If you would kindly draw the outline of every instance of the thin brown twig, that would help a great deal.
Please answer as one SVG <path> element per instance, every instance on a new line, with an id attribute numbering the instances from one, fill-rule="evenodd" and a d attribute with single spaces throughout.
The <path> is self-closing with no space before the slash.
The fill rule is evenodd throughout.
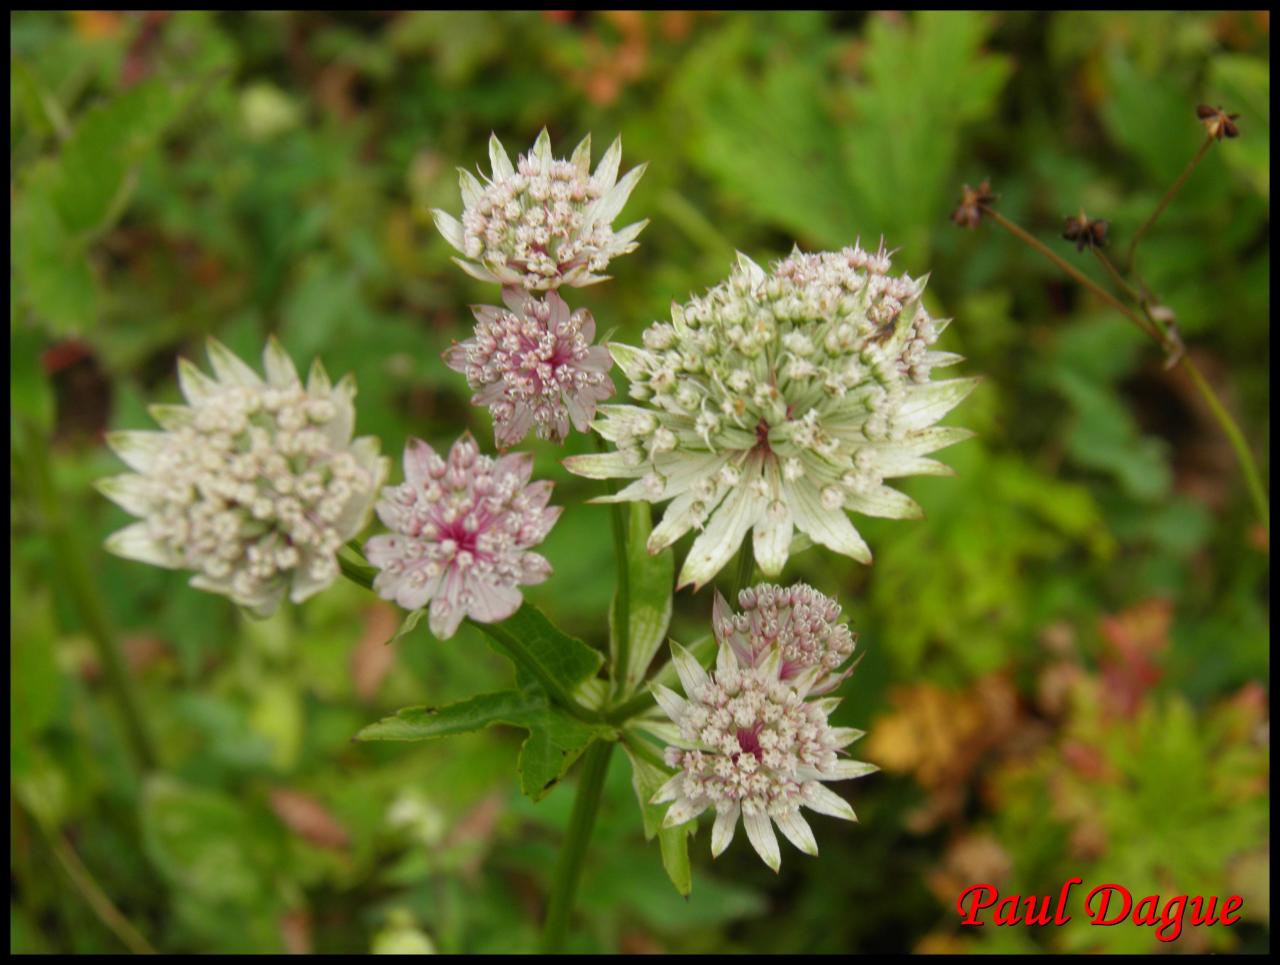
<path id="1" fill-rule="evenodd" d="M 28 813 L 31 821 L 76 891 L 100 922 L 133 954 L 157 954 L 156 950 L 136 926 L 111 900 L 61 831 L 46 826 L 38 817 L 23 806 L 22 810 Z"/>
<path id="2" fill-rule="evenodd" d="M 1198 165 L 1214 142 L 1214 138 L 1211 134 L 1202 144 L 1182 172 L 1162 198 L 1153 211 L 1135 233 L 1130 242 L 1125 261 L 1127 272 L 1133 273 L 1137 247 L 1142 238 L 1158 219 L 1165 209 L 1181 189 L 1191 174 Z"/>
<path id="3" fill-rule="evenodd" d="M 1162 344 L 1163 340 L 1159 332 L 1152 328 L 1150 323 L 1127 306 L 1117 298 L 1028 232 L 1002 215 L 992 207 L 983 205 L 983 213 L 992 219 L 1005 230 L 1044 256 L 1076 281 L 1090 290 L 1127 318 L 1149 337 Z"/>
<path id="4" fill-rule="evenodd" d="M 1199 391 L 1232 447 L 1239 462 L 1248 492 L 1264 528 L 1269 532 L 1269 504 L 1260 474 L 1242 430 L 1193 361 L 1185 354 L 1176 355 L 1177 363 L 1185 367 L 1195 387 Z M 1172 345 L 1181 348 L 1180 340 L 1171 330 L 1167 332 L 1150 314 L 1146 299 L 1140 300 L 1145 319 L 1029 233 L 987 205 L 982 205 L 983 212 L 1008 232 L 1047 258 L 1071 277 L 1086 287 L 1131 321 L 1167 351 Z M 1104 266 L 1110 266 L 1109 259 L 1103 259 Z"/>

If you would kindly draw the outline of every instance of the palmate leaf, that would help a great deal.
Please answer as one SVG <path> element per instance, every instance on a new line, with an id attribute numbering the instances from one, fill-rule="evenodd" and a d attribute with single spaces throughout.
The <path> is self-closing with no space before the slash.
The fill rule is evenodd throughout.
<path id="1" fill-rule="evenodd" d="M 608 726 L 580 721 L 551 704 L 545 692 L 533 682 L 518 690 L 510 690 L 481 695 L 441 707 L 410 707 L 366 727 L 357 734 L 356 740 L 420 741 L 473 732 L 499 723 L 528 729 L 529 735 L 521 749 L 518 765 L 523 793 L 536 801 L 546 795 L 593 740 L 612 738 L 614 731 Z"/>
<path id="2" fill-rule="evenodd" d="M 1010 70 L 1009 62 L 982 49 L 993 18 L 968 11 L 943 11 L 896 18 L 874 16 L 869 20 L 856 83 L 842 85 L 829 66 L 833 57 L 787 55 L 787 45 L 779 43 L 759 70 L 752 62 L 757 39 L 749 29 L 727 29 L 690 58 L 675 85 L 678 102 L 699 122 L 690 128 L 692 161 L 717 179 L 732 199 L 760 218 L 785 229 L 805 247 L 840 247 L 856 240 L 874 246 L 882 233 L 890 246 L 905 248 L 911 258 L 927 253 L 929 234 L 948 212 L 963 128 L 992 115 Z M 804 171 L 804 177 L 781 177 L 784 171 Z"/>
<path id="3" fill-rule="evenodd" d="M 674 551 L 669 548 L 656 555 L 649 554 L 646 547 L 652 526 L 650 504 L 639 501 L 629 504 L 629 527 L 627 547 L 627 564 L 629 585 L 628 658 L 624 672 L 623 693 L 633 693 L 643 680 L 650 663 L 665 638 L 672 611 L 672 591 L 674 576 Z M 616 649 L 619 631 L 617 609 L 618 602 L 616 594 L 610 609 L 610 645 Z"/>

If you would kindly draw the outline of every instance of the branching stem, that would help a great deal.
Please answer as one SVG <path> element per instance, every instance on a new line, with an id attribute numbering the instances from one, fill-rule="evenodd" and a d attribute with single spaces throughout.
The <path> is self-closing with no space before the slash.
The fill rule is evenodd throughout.
<path id="1" fill-rule="evenodd" d="M 1150 314 L 1146 298 L 1137 299 L 1146 317 L 1141 316 L 1018 225 L 985 204 L 982 211 L 1009 233 L 1038 252 L 1135 324 L 1175 359 L 1186 371 L 1224 433 L 1239 462 L 1249 494 L 1262 525 L 1269 533 L 1269 502 L 1256 463 L 1241 429 L 1207 380 L 1188 356 L 1181 352 L 1181 342 L 1172 330 L 1163 328 Z M 1185 180 L 1206 149 L 1204 145 L 1144 228 L 1155 221 L 1155 217 Z M 1135 293 L 1107 258 L 1099 252 L 1099 260 L 1128 294 Z"/>

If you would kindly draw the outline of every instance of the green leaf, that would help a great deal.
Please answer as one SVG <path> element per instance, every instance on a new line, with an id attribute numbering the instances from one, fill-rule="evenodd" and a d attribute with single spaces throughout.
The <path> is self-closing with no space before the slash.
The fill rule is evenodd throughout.
<path id="1" fill-rule="evenodd" d="M 631 694 L 639 687 L 654 656 L 664 640 L 672 613 L 672 590 L 674 582 L 674 553 L 671 547 L 656 555 L 649 554 L 646 547 L 651 529 L 651 508 L 647 502 L 629 503 L 629 527 L 627 547 L 629 602 L 628 640 L 629 650 L 623 693 Z M 610 628 L 611 646 L 615 647 L 618 634 L 617 598 L 616 593 L 610 609 Z"/>
<path id="2" fill-rule="evenodd" d="M 392 645 L 412 632 L 428 612 L 428 608 L 424 607 L 406 614 L 397 630 L 387 642 L 388 646 Z"/>
<path id="3" fill-rule="evenodd" d="M 692 820 L 673 828 L 664 828 L 662 823 L 666 807 L 650 803 L 652 797 L 671 776 L 671 772 L 645 759 L 641 752 L 624 743 L 623 747 L 632 766 L 632 784 L 640 807 L 646 840 L 658 838 L 663 867 L 678 893 L 686 897 L 692 892 L 691 866 L 688 851 L 688 839 L 696 831 L 697 821 Z"/>
<path id="4" fill-rule="evenodd" d="M 54 401 L 51 385 L 43 370 L 41 362 L 41 352 L 45 343 L 36 330 L 23 326 L 11 330 L 11 404 L 13 414 L 29 420 L 44 434 L 53 427 Z"/>
<path id="5" fill-rule="evenodd" d="M 597 739 L 612 739 L 616 732 L 608 726 L 580 721 L 550 703 L 545 692 L 534 683 L 521 690 L 511 690 L 482 695 L 442 707 L 417 707 L 403 709 L 395 715 L 364 728 L 357 736 L 358 740 L 391 740 L 406 741 L 427 740 L 475 731 L 497 724 L 503 724 L 525 728 L 530 733 L 522 746 L 518 763 L 522 791 L 533 800 L 539 800 L 557 783 L 591 742 Z"/>
<path id="6" fill-rule="evenodd" d="M 865 81 L 848 94 L 855 117 L 838 125 L 846 151 L 847 170 L 867 222 L 856 227 L 872 244 L 882 231 L 894 246 L 906 246 L 918 257 L 927 250 L 927 239 L 945 217 L 951 202 L 963 128 L 993 115 L 1000 93 L 1010 73 L 1009 60 L 983 51 L 993 20 L 988 15 L 971 11 L 924 11 L 907 18 L 872 17 L 868 25 L 866 50 L 860 65 Z"/>
<path id="7" fill-rule="evenodd" d="M 540 691 L 529 689 L 522 691 L 510 690 L 481 695 L 441 707 L 426 706 L 405 708 L 393 715 L 364 728 L 356 736 L 357 740 L 421 741 L 476 731 L 499 723 L 525 727 L 531 726 L 547 709 L 546 695 Z"/>
<path id="8" fill-rule="evenodd" d="M 889 244 L 906 248 L 909 257 L 924 257 L 933 231 L 951 204 L 962 133 L 966 125 L 992 117 L 1011 66 L 1007 59 L 984 52 L 991 17 L 966 11 L 923 12 L 909 17 L 871 16 L 859 65 L 862 80 L 847 86 L 828 69 L 833 58 L 812 42 L 800 47 L 805 54 L 789 56 L 787 45 L 778 44 L 761 66 L 753 62 L 755 38 L 749 29 L 728 30 L 692 57 L 676 87 L 686 113 L 698 120 L 690 125 L 693 159 L 756 217 L 779 225 L 803 243 L 840 247 L 860 237 L 873 246 L 882 233 Z M 779 177 L 782 171 L 804 171 L 804 177 Z"/>
<path id="9" fill-rule="evenodd" d="M 1221 147 L 1221 154 L 1226 164 L 1249 182 L 1262 198 L 1269 198 L 1270 175 L 1269 158 L 1269 61 L 1244 54 L 1229 53 L 1216 56 L 1210 61 L 1210 89 L 1213 93 L 1212 104 L 1221 103 L 1228 111 L 1240 113 L 1239 125 L 1242 136 Z"/>
<path id="10" fill-rule="evenodd" d="M 22 580 L 20 567 L 11 568 L 11 709 L 10 718 L 11 776 L 24 776 L 32 762 L 32 746 L 41 733 L 58 719 L 63 696 L 63 679 L 56 661 L 56 630 L 49 595 Z"/>
<path id="11" fill-rule="evenodd" d="M 59 333 L 71 333 L 87 329 L 96 319 L 98 297 L 97 284 L 86 258 L 82 244 L 71 235 L 56 209 L 51 194 L 57 173 L 51 162 L 45 161 L 32 168 L 14 205 L 11 220 L 12 258 L 23 296 L 42 321 Z"/>
<path id="12" fill-rule="evenodd" d="M 723 184 L 726 191 L 758 217 L 780 226 L 807 242 L 823 245 L 846 244 L 857 229 L 859 211 L 841 162 L 838 136 L 823 99 L 829 86 L 819 65 L 807 60 L 771 62 L 762 73 L 748 69 L 748 51 L 754 40 L 751 24 L 740 20 L 689 57 L 674 90 L 686 115 L 697 120 L 688 127 L 692 161 Z M 778 177 L 776 172 L 803 170 L 805 177 Z"/>
<path id="13" fill-rule="evenodd" d="M 1164 186 L 1176 178 L 1203 140 L 1205 131 L 1194 119 L 1194 102 L 1189 100 L 1185 88 L 1164 71 L 1152 69 L 1143 73 L 1121 49 L 1113 49 L 1106 60 L 1106 78 L 1110 89 L 1100 105 L 1100 114 L 1111 138 L 1145 166 L 1147 174 L 1155 183 Z"/>
<path id="14" fill-rule="evenodd" d="M 525 660 L 545 690 L 558 688 L 568 694 L 586 679 L 595 675 L 603 663 L 602 655 L 578 639 L 564 633 L 536 608 L 526 603 L 514 615 L 499 624 L 479 625 L 497 649 L 521 667 L 520 659 Z M 512 656 L 513 649 L 520 653 L 520 658 Z"/>
<path id="15" fill-rule="evenodd" d="M 67 125 L 66 119 L 57 101 L 22 58 L 11 56 L 11 133 L 21 118 L 39 136 L 64 132 Z"/>
<path id="16" fill-rule="evenodd" d="M 177 113 L 182 101 L 167 83 L 152 79 L 133 88 L 110 101 L 92 108 L 76 121 L 71 138 L 66 142 L 59 160 L 59 174 L 51 197 L 65 226 L 73 234 L 102 229 L 114 210 L 118 210 L 121 193 L 127 190 L 126 179 L 131 169 L 150 149 Z"/>
<path id="17" fill-rule="evenodd" d="M 521 776 L 521 791 L 532 800 L 537 801 L 544 797 L 567 772 L 570 767 L 595 739 L 613 739 L 617 733 L 608 726 L 583 722 L 551 705 L 539 722 L 530 728 L 530 734 L 522 747 L 517 766 Z"/>

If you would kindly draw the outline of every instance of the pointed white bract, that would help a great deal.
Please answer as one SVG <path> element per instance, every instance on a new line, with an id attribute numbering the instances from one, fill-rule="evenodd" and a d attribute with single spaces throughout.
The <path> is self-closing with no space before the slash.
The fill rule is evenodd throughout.
<path id="1" fill-rule="evenodd" d="M 141 520 L 108 538 L 107 547 L 122 556 L 169 568 L 194 570 L 193 586 L 227 596 L 262 617 L 274 611 L 286 592 L 298 603 L 331 584 L 340 573 L 335 551 L 363 528 L 389 467 L 374 437 L 353 438 L 355 383 L 348 377 L 333 385 L 318 361 L 304 386 L 284 349 L 272 338 L 264 353 L 266 379 L 212 338 L 207 351 L 215 374 L 212 379 L 186 360 L 179 361 L 179 381 L 188 405 L 155 406 L 150 410 L 164 431 L 112 433 L 107 442 L 135 473 L 101 480 L 99 490 Z"/>
<path id="2" fill-rule="evenodd" d="M 717 592 L 713 609 L 713 630 L 720 646 L 731 648 L 740 663 L 753 667 L 777 647 L 781 656 L 780 679 L 790 681 L 805 677 L 809 695 L 822 695 L 835 689 L 852 671 L 840 669 L 852 656 L 857 639 L 845 623 L 839 622 L 841 608 L 837 602 L 804 583 L 785 587 L 765 583 L 741 590 L 738 597 L 742 613 L 733 613 L 725 599 Z"/>
<path id="3" fill-rule="evenodd" d="M 464 206 L 461 221 L 440 210 L 432 211 L 439 231 L 464 257 L 455 259 L 462 268 L 478 279 L 540 291 L 567 285 L 581 287 L 604 280 L 609 261 L 638 247 L 635 239 L 647 222 L 637 222 L 614 232 L 612 225 L 644 170 L 643 164 L 632 169 L 619 181 L 620 139 L 614 141 L 593 175 L 590 171 L 590 137 L 583 140 L 568 161 L 552 157 L 549 135 L 544 128 L 531 151 L 513 165 L 495 135 L 489 140 L 491 173 L 483 183 L 463 169 L 460 180 Z"/>
<path id="4" fill-rule="evenodd" d="M 550 481 L 530 482 L 534 457 L 526 452 L 493 459 L 480 453 L 470 434 L 464 434 L 443 459 L 425 442 L 411 439 L 404 452 L 405 483 L 384 488 L 375 509 L 390 533 L 371 537 L 364 546 L 365 556 L 380 571 L 373 582 L 376 593 L 410 611 L 429 606 L 429 626 L 439 639 L 451 638 L 465 616 L 486 624 L 509 618 L 522 604 L 521 586 L 545 582 L 552 570 L 546 559 L 530 549 L 544 540 L 563 509 L 547 506 L 553 485 Z"/>
<path id="5" fill-rule="evenodd" d="M 957 362 L 958 356 L 930 350 L 946 322 L 932 319 L 920 301 L 926 279 L 889 275 L 889 255 L 856 247 L 810 255 L 796 251 L 767 272 L 742 254 L 728 279 L 683 306 L 673 305 L 671 323 L 655 323 L 644 333 L 644 347 L 613 344 L 609 349 L 630 380 L 630 396 L 642 405 L 603 405 L 593 427 L 619 447 L 614 457 L 574 456 L 564 462 L 571 471 L 594 478 L 634 478 L 614 500 L 672 501 L 648 545 L 655 554 L 693 528 L 699 531 L 679 577 L 680 586 L 705 584 L 730 560 L 745 537 L 752 536 L 755 558 L 766 576 L 779 575 L 798 532 L 840 554 L 868 563 L 872 555 L 846 513 L 895 518 L 919 517 L 921 510 L 911 499 L 884 485 L 885 479 L 950 471 L 925 455 L 968 437 L 967 430 L 933 425 L 973 389 L 976 379 L 930 382 L 932 369 Z"/>
<path id="6" fill-rule="evenodd" d="M 842 798 L 824 787 L 823 782 L 858 777 L 877 768 L 841 757 L 842 749 L 862 735 L 857 730 L 830 727 L 828 717 L 837 699 L 809 700 L 828 662 L 803 663 L 819 651 L 819 645 L 795 647 L 785 631 L 771 625 L 757 638 L 748 620 L 742 624 L 720 614 L 716 622 L 728 621 L 727 642 L 723 635 L 715 669 L 708 674 L 680 644 L 672 643 L 673 657 L 686 697 L 655 685 L 657 703 L 679 731 L 665 751 L 665 762 L 678 772 L 653 796 L 654 803 L 671 802 L 663 824 L 673 828 L 712 808 L 716 813 L 711 845 L 713 855 L 719 855 L 730 843 L 740 817 L 753 848 L 775 872 L 781 861 L 774 825 L 800 850 L 815 855 L 818 847 L 800 808 L 855 821 L 853 809 Z M 816 615 L 829 624 L 829 610 L 800 591 L 801 604 L 790 611 Z M 839 640 L 827 652 L 841 652 Z M 795 652 L 787 658 L 789 644 Z"/>
<path id="7" fill-rule="evenodd" d="M 563 442 L 571 425 L 579 431 L 587 432 L 599 402 L 610 397 L 615 390 L 608 374 L 613 362 L 606 347 L 593 345 L 596 323 L 587 309 L 572 311 L 554 290 L 541 299 L 519 287 L 503 289 L 504 308 L 481 306 L 472 308 L 477 321 L 473 337 L 453 346 L 443 354 L 448 366 L 465 374 L 474 393 L 472 404 L 487 405 L 494 416 L 496 444 L 503 449 L 520 443 L 532 427 L 539 438 Z"/>

